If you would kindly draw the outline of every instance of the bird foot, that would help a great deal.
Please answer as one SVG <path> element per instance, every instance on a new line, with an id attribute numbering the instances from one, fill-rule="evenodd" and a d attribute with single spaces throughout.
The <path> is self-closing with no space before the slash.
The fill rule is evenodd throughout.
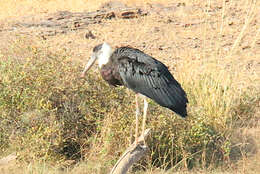
<path id="1" fill-rule="evenodd" d="M 151 129 L 146 129 L 141 135 L 141 136 L 135 139 L 134 145 L 137 146 L 138 144 L 145 145 L 146 145 L 146 141 L 145 141 L 150 133 Z"/>

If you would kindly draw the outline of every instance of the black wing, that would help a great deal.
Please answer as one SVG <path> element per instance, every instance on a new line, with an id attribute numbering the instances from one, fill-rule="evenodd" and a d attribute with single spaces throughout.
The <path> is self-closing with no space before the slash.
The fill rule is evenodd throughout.
<path id="1" fill-rule="evenodd" d="M 186 105 L 188 102 L 185 91 L 183 90 L 181 86 L 174 78 L 168 70 L 166 66 L 159 61 L 144 53 L 138 50 L 138 54 L 131 54 L 129 57 L 125 55 L 117 59 L 118 66 L 118 70 L 121 78 L 125 86 L 129 88 L 138 93 L 140 93 L 152 99 L 160 105 L 166 107 L 170 109 L 178 114 L 183 117 L 187 116 Z"/>

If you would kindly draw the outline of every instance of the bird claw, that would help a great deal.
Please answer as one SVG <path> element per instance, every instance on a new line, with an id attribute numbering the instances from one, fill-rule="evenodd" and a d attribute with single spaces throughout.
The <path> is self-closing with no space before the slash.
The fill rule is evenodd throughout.
<path id="1" fill-rule="evenodd" d="M 146 145 L 146 141 L 145 141 L 150 133 L 151 129 L 146 129 L 141 135 L 141 136 L 135 139 L 134 145 L 137 146 L 138 144 L 142 145 Z"/>

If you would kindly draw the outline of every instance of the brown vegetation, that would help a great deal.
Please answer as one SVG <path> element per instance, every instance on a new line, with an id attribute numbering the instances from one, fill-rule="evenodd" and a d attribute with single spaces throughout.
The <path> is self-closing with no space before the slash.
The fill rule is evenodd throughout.
<path id="1" fill-rule="evenodd" d="M 134 94 L 123 88 L 110 88 L 101 78 L 97 69 L 92 71 L 84 80 L 78 77 L 94 46 L 104 41 L 114 46 L 127 45 L 138 48 L 164 62 L 187 92 L 189 100 L 189 117 L 184 121 L 171 112 L 150 101 L 147 126 L 152 128 L 152 135 L 147 141 L 150 148 L 150 155 L 132 168 L 132 173 L 197 173 L 259 173 L 260 119 L 260 53 L 259 2 L 254 0 L 244 1 L 183 1 L 176 3 L 171 3 L 165 0 L 158 4 L 147 1 L 123 1 L 127 6 L 140 8 L 149 14 L 129 19 L 116 17 L 87 25 L 82 28 L 71 26 L 63 28 L 67 32 L 60 32 L 56 28 L 18 25 L 22 23 L 39 24 L 51 17 L 55 18 L 59 11 L 82 12 L 110 6 L 102 1 L 62 1 L 56 0 L 34 1 L 21 0 L 19 3 L 5 0 L 0 2 L 0 112 L 0 156 L 4 157 L 13 152 L 17 153 L 16 164 L 0 165 L 0 173 L 108 173 L 121 154 L 133 140 L 134 124 Z M 51 35 L 39 32 L 40 30 L 49 31 L 58 31 Z M 117 7 L 123 5 L 117 2 Z"/>

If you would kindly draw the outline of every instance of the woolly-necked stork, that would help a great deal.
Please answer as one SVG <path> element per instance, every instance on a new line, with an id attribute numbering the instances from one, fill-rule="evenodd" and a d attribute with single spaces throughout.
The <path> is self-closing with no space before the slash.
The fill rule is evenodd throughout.
<path id="1" fill-rule="evenodd" d="M 106 43 L 98 45 L 94 47 L 92 55 L 90 59 L 86 65 L 84 70 L 82 73 L 82 77 L 84 77 L 85 73 L 90 69 L 97 59 L 102 78 L 111 85 L 116 87 L 122 85 L 134 91 L 136 94 L 135 101 L 136 99 L 136 119 L 135 142 L 137 145 L 138 127 L 138 117 L 139 113 L 138 94 L 142 94 L 144 96 L 144 110 L 143 114 L 142 135 L 144 134 L 145 125 L 147 113 L 148 105 L 146 98 L 147 97 L 153 100 L 161 106 L 165 107 L 173 111 L 182 117 L 187 117 L 187 112 L 186 108 L 188 101 L 185 91 L 182 89 L 181 85 L 177 82 L 164 64 L 152 57 L 137 49 L 129 47 L 122 47 L 118 48 L 113 51 L 110 45 Z"/>

